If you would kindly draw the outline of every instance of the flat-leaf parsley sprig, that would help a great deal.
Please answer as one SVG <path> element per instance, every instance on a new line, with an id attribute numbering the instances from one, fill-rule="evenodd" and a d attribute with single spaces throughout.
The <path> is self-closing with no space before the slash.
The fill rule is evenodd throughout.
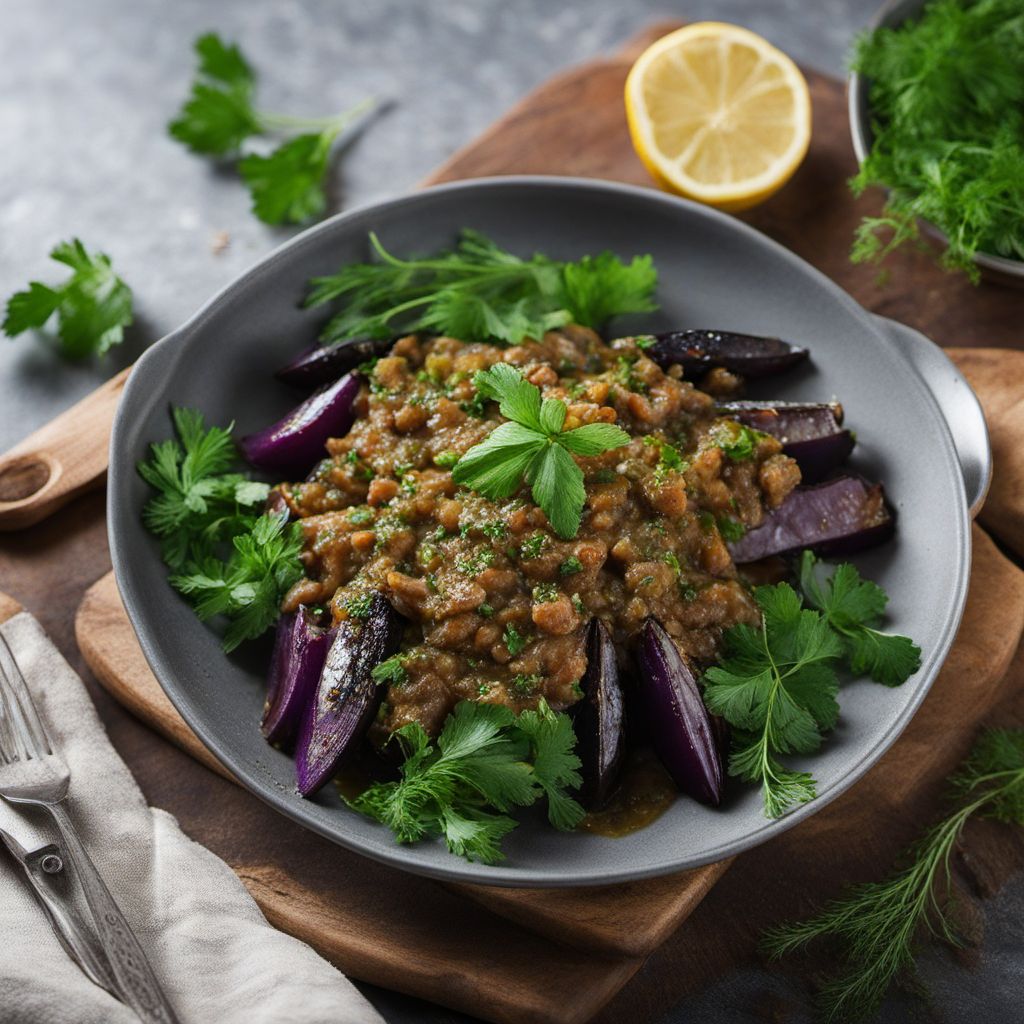
<path id="1" fill-rule="evenodd" d="M 821 990 L 818 1001 L 827 1020 L 866 1018 L 876 1011 L 892 982 L 913 969 L 916 939 L 925 925 L 932 934 L 957 946 L 961 940 L 947 914 L 951 899 L 951 857 L 967 821 L 975 815 L 1024 827 L 1024 730 L 993 730 L 983 734 L 951 782 L 958 806 L 906 853 L 904 866 L 886 880 L 854 886 L 845 896 L 826 905 L 818 915 L 807 920 L 777 927 L 764 934 L 763 947 L 773 957 L 781 957 L 824 937 L 841 942 L 844 970 Z"/>
<path id="2" fill-rule="evenodd" d="M 280 134 L 295 135 L 268 155 L 249 154 L 237 166 L 252 195 L 254 212 L 261 220 L 273 224 L 304 221 L 322 213 L 327 203 L 323 185 L 333 144 L 346 128 L 376 104 L 369 99 L 338 115 L 320 118 L 305 118 L 262 112 L 255 107 L 256 74 L 237 46 L 225 42 L 214 33 L 206 33 L 194 42 L 200 64 L 188 100 L 168 127 L 170 134 L 196 153 L 217 156 L 235 155 L 245 141 L 257 135 Z"/>
<path id="3" fill-rule="evenodd" d="M 342 309 L 328 322 L 321 336 L 325 343 L 354 336 L 387 337 L 399 333 L 430 332 L 472 341 L 518 344 L 527 338 L 540 339 L 546 331 L 574 322 L 600 330 L 615 315 L 653 311 L 657 273 L 650 256 L 638 256 L 626 264 L 608 251 L 573 262 L 558 262 L 538 253 L 526 260 L 503 249 L 480 232 L 464 229 L 453 250 L 422 258 L 401 259 L 386 250 L 374 232 L 369 237 L 377 262 L 345 264 L 336 274 L 313 279 L 306 306 L 317 306 L 330 302 L 342 302 Z"/>
<path id="4" fill-rule="evenodd" d="M 566 540 L 577 535 L 586 498 L 583 473 L 572 455 L 593 456 L 629 443 L 630 436 L 620 428 L 608 423 L 591 423 L 563 432 L 568 407 L 560 399 L 542 399 L 540 389 L 523 378 L 519 370 L 506 363 L 499 363 L 475 374 L 474 385 L 485 398 L 498 400 L 500 413 L 509 420 L 495 428 L 486 439 L 467 451 L 452 468 L 452 480 L 494 499 L 508 498 L 526 482 L 530 486 L 534 502 L 543 510 L 555 531 Z"/>
<path id="5" fill-rule="evenodd" d="M 230 428 L 206 427 L 201 413 L 180 407 L 171 412 L 177 437 L 151 445 L 151 457 L 137 466 L 140 474 L 156 493 L 143 509 L 143 523 L 162 540 L 162 557 L 171 570 L 170 583 L 191 601 L 200 620 L 222 615 L 230 621 L 223 642 L 228 652 L 247 639 L 259 636 L 277 620 L 283 594 L 304 575 L 301 562 L 302 534 L 298 524 L 287 524 L 285 516 L 263 513 L 269 487 L 231 469 L 238 459 Z"/>
<path id="6" fill-rule="evenodd" d="M 518 716 L 505 706 L 479 702 L 461 701 L 447 719 L 435 744 L 418 723 L 411 723 L 396 731 L 406 755 L 399 781 L 377 783 L 349 802 L 355 809 L 389 826 L 399 843 L 412 843 L 431 836 L 442 835 L 451 853 L 488 864 L 504 859 L 499 843 L 518 823 L 506 812 L 547 797 L 549 821 L 558 829 L 570 830 L 580 822 L 585 811 L 567 792 L 581 784 L 573 727 L 568 715 L 554 713 L 543 700 L 536 711 L 524 711 Z"/>
<path id="7" fill-rule="evenodd" d="M 32 280 L 27 289 L 16 293 L 8 299 L 2 330 L 12 338 L 30 329 L 42 329 L 56 313 L 57 337 L 61 353 L 74 359 L 93 354 L 102 356 L 114 345 L 121 343 L 125 327 L 132 322 L 133 299 L 131 290 L 113 270 L 110 258 L 102 253 L 90 253 L 78 238 L 58 244 L 51 252 L 50 258 L 69 267 L 73 273 L 64 282 L 51 286 Z"/>
<path id="8" fill-rule="evenodd" d="M 882 633 L 875 628 L 888 600 L 882 588 L 863 578 L 852 564 L 841 564 L 826 581 L 816 577 L 814 555 L 806 551 L 801 562 L 801 596 L 788 583 L 758 587 L 753 594 L 762 614 L 758 628 L 741 623 L 726 631 L 721 662 L 706 672 L 704 698 L 709 710 L 725 718 L 732 727 L 732 751 L 729 762 L 729 774 L 761 785 L 765 814 L 772 818 L 816 797 L 816 782 L 810 773 L 787 768 L 778 755 L 814 753 L 838 719 L 836 666 L 845 660 L 853 674 L 866 675 L 889 686 L 899 685 L 920 668 L 920 650 L 909 638 Z"/>

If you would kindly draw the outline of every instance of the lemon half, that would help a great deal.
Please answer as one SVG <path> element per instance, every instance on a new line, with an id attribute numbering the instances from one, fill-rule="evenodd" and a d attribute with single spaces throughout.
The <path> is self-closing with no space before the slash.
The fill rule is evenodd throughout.
<path id="1" fill-rule="evenodd" d="M 798 167 L 807 152 L 811 133 L 811 104 L 806 80 L 791 59 L 758 35 L 740 27 L 718 22 L 703 22 L 686 26 L 659 39 L 638 58 L 627 79 L 625 94 L 627 116 L 634 148 L 656 181 L 665 189 L 725 210 L 740 210 L 757 204 L 782 187 Z"/>

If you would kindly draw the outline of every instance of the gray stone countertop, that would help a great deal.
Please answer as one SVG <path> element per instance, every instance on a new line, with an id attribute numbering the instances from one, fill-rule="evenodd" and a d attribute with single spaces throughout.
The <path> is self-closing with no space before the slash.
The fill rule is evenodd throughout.
<path id="1" fill-rule="evenodd" d="M 267 228 L 250 215 L 247 193 L 232 172 L 187 153 L 164 129 L 186 93 L 194 64 L 191 43 L 210 28 L 239 43 L 260 74 L 260 106 L 282 113 L 313 114 L 336 112 L 371 94 L 394 104 L 347 148 L 331 173 L 332 212 L 407 191 L 535 85 L 565 66 L 611 49 L 651 20 L 669 18 L 732 20 L 764 35 L 800 62 L 841 76 L 853 34 L 873 15 L 875 0 L 693 0 L 685 5 L 655 0 L 246 0 L 0 0 L 0 300 L 35 278 L 50 280 L 59 269 L 46 258 L 54 243 L 74 235 L 109 255 L 135 292 L 136 320 L 124 345 L 101 363 L 66 364 L 39 336 L 0 341 L 0 451 L 50 419 L 186 319 L 212 295 L 295 231 Z M 1023 886 L 1016 884 L 990 909 L 985 954 L 979 969 L 968 976 L 940 952 L 927 957 L 923 968 L 936 997 L 932 1009 L 948 1021 L 1007 1021 L 1019 987 Z M 767 998 L 805 1006 L 804 993 L 783 977 L 757 971 L 721 980 L 675 1007 L 665 1023 L 764 1020 L 755 1008 Z M 455 1022 L 468 1018 L 366 986 L 366 992 L 391 1022 Z M 900 1022 L 915 1012 L 903 998 L 886 1005 L 882 1020 Z"/>

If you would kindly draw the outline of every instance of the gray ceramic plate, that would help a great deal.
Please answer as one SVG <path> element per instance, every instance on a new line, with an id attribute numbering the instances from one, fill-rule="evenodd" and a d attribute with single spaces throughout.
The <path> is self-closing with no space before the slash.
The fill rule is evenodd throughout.
<path id="1" fill-rule="evenodd" d="M 421 192 L 342 215 L 313 228 L 274 252 L 207 304 L 192 320 L 144 354 L 129 377 L 113 431 L 109 485 L 109 529 L 113 561 L 124 602 L 155 674 L 186 721 L 239 781 L 281 812 L 342 845 L 413 872 L 480 883 L 563 886 L 608 883 L 677 871 L 740 853 L 808 817 L 857 780 L 899 735 L 923 698 L 953 640 L 965 600 L 970 559 L 968 499 L 950 428 L 932 392 L 903 351 L 914 340 L 894 334 L 822 275 L 773 242 L 728 216 L 648 190 L 590 181 L 546 178 L 469 181 Z M 779 335 L 812 349 L 813 366 L 771 382 L 770 391 L 787 399 L 841 398 L 859 441 L 853 467 L 885 482 L 900 519 L 897 540 L 856 559 L 866 574 L 882 583 L 891 597 L 890 628 L 916 638 L 925 653 L 920 673 L 896 690 L 857 680 L 842 687 L 842 720 L 818 757 L 791 762 L 815 773 L 821 796 L 778 821 L 766 821 L 754 787 L 732 785 L 725 807 L 714 811 L 682 797 L 651 827 L 621 839 L 555 832 L 529 816 L 505 843 L 509 860 L 495 868 L 465 863 L 434 843 L 398 847 L 384 828 L 346 809 L 332 791 L 304 801 L 294 792 L 292 760 L 265 744 L 259 731 L 267 648 L 257 643 L 239 656 L 224 657 L 215 631 L 201 624 L 167 584 L 156 544 L 139 522 L 147 490 L 133 469 L 151 442 L 170 435 L 169 405 L 196 406 L 218 425 L 234 420 L 241 434 L 262 426 L 287 411 L 296 398 L 272 379 L 270 372 L 313 341 L 326 314 L 298 308 L 309 278 L 368 255 L 367 232 L 372 229 L 396 253 L 425 252 L 450 243 L 463 225 L 481 229 L 515 251 L 571 258 L 609 248 L 624 256 L 651 252 L 660 271 L 660 314 L 642 319 L 645 330 L 705 326 Z M 985 474 L 987 442 L 973 397 L 965 386 L 960 391 L 975 492 Z M 953 388 L 956 373 L 944 359 Z"/>

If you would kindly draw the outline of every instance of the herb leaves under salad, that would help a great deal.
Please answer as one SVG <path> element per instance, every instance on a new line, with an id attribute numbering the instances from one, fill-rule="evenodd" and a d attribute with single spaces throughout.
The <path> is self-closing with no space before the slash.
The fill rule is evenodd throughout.
<path id="1" fill-rule="evenodd" d="M 904 243 L 919 238 L 918 217 L 938 226 L 949 242 L 942 262 L 978 278 L 973 258 L 978 251 L 1024 261 L 1024 11 L 1019 0 L 931 0 L 920 15 L 895 28 L 881 28 L 859 39 L 853 67 L 868 79 L 873 145 L 851 185 L 857 194 L 873 184 L 890 189 L 882 215 L 863 219 L 852 252 L 854 261 L 879 260 Z"/>
<path id="2" fill-rule="evenodd" d="M 527 338 L 541 339 L 545 332 L 573 322 L 599 329 L 613 316 L 654 311 L 657 274 L 650 256 L 636 256 L 627 264 L 608 251 L 573 262 L 557 261 L 538 253 L 526 260 L 504 249 L 478 231 L 464 229 L 454 249 L 424 258 L 401 259 L 386 250 L 374 232 L 369 238 L 378 262 L 348 263 L 335 274 L 314 279 L 307 307 L 340 301 L 342 308 L 325 326 L 321 340 L 328 342 L 358 336 L 385 337 L 421 331 L 473 341 L 496 341 L 517 345 Z"/>

